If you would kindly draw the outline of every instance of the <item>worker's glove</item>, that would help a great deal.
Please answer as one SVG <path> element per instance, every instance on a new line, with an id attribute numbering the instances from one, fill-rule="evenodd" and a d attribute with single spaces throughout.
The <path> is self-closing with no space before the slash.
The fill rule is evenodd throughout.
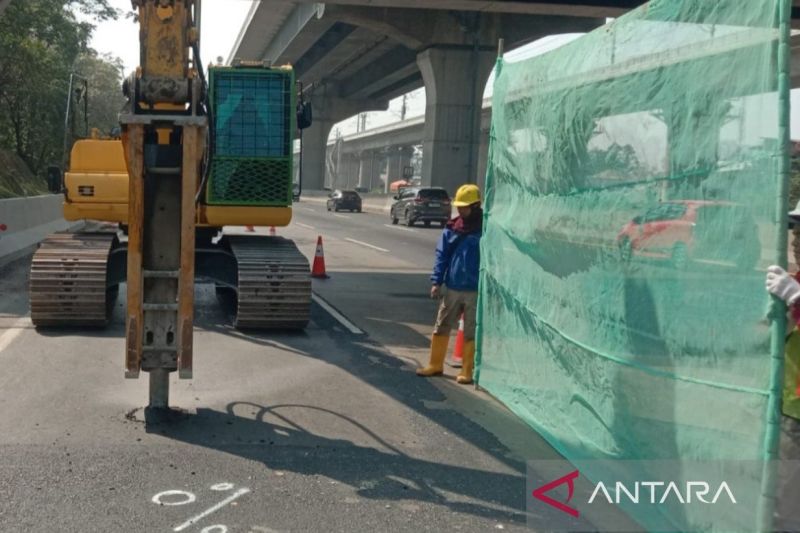
<path id="1" fill-rule="evenodd" d="M 766 285 L 766 289 L 772 294 L 786 302 L 790 306 L 795 304 L 800 298 L 800 284 L 789 274 L 785 270 L 779 266 L 774 265 L 767 268 Z"/>
<path id="2" fill-rule="evenodd" d="M 430 297 L 433 299 L 438 299 L 442 297 L 441 285 L 433 285 L 431 288 Z"/>

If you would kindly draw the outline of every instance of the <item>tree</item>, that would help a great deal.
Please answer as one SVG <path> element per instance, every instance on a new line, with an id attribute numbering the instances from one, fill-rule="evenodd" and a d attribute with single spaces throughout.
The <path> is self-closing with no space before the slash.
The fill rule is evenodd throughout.
<path id="1" fill-rule="evenodd" d="M 106 135 L 119 125 L 118 115 L 126 100 L 121 91 L 121 87 L 124 76 L 124 66 L 119 58 L 104 54 L 99 54 L 91 50 L 80 55 L 75 62 L 74 71 L 88 80 L 88 122 L 89 128 L 97 128 L 101 133 Z M 82 108 L 80 114 L 82 120 Z"/>
<path id="2" fill-rule="evenodd" d="M 48 165 L 60 161 L 64 130 L 63 125 L 69 76 L 81 54 L 91 55 L 88 44 L 94 25 L 89 22 L 78 21 L 75 14 L 79 12 L 100 21 L 118 17 L 118 13 L 104 0 L 13 0 L 0 18 L 0 105 L 3 111 L 0 115 L 0 147 L 14 151 L 33 172 L 41 176 Z"/>

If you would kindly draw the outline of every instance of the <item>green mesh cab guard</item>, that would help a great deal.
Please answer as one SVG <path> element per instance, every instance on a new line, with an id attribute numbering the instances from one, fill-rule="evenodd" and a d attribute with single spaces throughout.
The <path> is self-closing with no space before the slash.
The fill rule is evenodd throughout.
<path id="1" fill-rule="evenodd" d="M 243 68 L 213 67 L 209 70 L 210 97 L 213 116 L 213 140 L 211 145 L 210 170 L 206 193 L 207 203 L 211 205 L 285 206 L 291 204 L 292 145 L 296 119 L 294 74 L 290 68 Z"/>
<path id="2" fill-rule="evenodd" d="M 484 234 L 482 238 L 477 377 L 479 384 L 514 411 L 578 467 L 588 459 L 762 460 L 776 456 L 785 322 L 782 306 L 772 301 L 764 289 L 765 267 L 787 262 L 786 181 L 788 166 L 788 27 L 790 2 L 782 0 L 653 0 L 647 4 L 547 54 L 517 62 L 498 61 L 494 86 Z M 650 513 L 630 512 L 648 530 L 760 530 L 769 526 L 771 479 L 767 474 L 753 486 L 765 496 L 762 507 L 727 516 L 699 515 L 667 508 Z M 589 479 L 603 472 L 580 471 Z"/>

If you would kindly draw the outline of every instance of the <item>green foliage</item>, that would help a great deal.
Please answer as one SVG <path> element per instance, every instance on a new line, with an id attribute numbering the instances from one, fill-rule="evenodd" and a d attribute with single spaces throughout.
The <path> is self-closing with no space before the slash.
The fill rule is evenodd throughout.
<path id="1" fill-rule="evenodd" d="M 107 135 L 115 128 L 119 126 L 118 115 L 126 100 L 121 91 L 121 85 L 124 74 L 124 66 L 119 58 L 89 50 L 78 57 L 75 63 L 74 71 L 85 77 L 88 81 L 88 123 L 90 128 L 97 128 L 102 135 Z M 79 109 L 78 117 L 79 125 L 83 123 L 82 109 Z"/>
<path id="2" fill-rule="evenodd" d="M 47 187 L 44 180 L 33 175 L 23 161 L 12 152 L 0 149 L 0 199 L 40 195 L 47 193 Z"/>
<path id="3" fill-rule="evenodd" d="M 76 14 L 80 13 L 97 21 L 116 18 L 118 14 L 105 0 L 13 0 L 0 18 L 0 105 L 3 111 L 0 115 L 0 148 L 7 149 L 19 156 L 34 174 L 42 177 L 48 165 L 60 163 L 63 149 L 65 108 L 70 73 L 81 67 L 90 68 L 87 78 L 100 78 L 101 92 L 110 91 L 110 86 L 115 84 L 114 93 L 119 95 L 119 62 L 98 55 L 88 48 L 88 43 L 94 26 L 91 22 L 79 21 Z M 109 112 L 100 104 L 100 109 L 89 116 L 98 126 L 107 130 Z M 106 97 L 97 97 L 99 104 L 105 102 Z"/>

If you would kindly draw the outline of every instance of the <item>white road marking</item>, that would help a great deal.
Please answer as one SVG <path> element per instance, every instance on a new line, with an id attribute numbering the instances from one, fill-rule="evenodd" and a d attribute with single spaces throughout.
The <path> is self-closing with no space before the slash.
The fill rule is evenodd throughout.
<path id="1" fill-rule="evenodd" d="M 345 240 L 360 245 L 383 252 L 390 252 L 390 250 L 389 250 L 372 245 L 371 244 L 360 241 L 350 238 L 345 238 Z"/>
<path id="2" fill-rule="evenodd" d="M 196 496 L 190 492 L 179 490 L 168 490 L 155 495 L 152 499 L 152 502 L 159 505 L 172 506 L 177 506 L 192 503 L 196 500 Z M 163 498 L 172 496 L 184 496 L 186 499 L 182 501 L 162 501 Z"/>
<path id="3" fill-rule="evenodd" d="M 345 317 L 315 293 L 312 293 L 312 300 L 317 303 L 321 307 L 351 333 L 358 335 L 362 335 L 365 333 L 361 330 Z"/>
<path id="4" fill-rule="evenodd" d="M 229 497 L 185 522 L 182 524 L 174 528 L 173 531 L 178 532 L 183 530 L 189 527 L 205 517 L 215 512 L 234 501 L 241 496 L 250 492 L 250 489 L 246 488 L 241 488 Z"/>
<path id="5" fill-rule="evenodd" d="M 334 213 L 333 216 L 340 218 L 344 218 L 349 219 L 350 217 L 345 215 L 341 215 L 337 213 Z"/>
<path id="6" fill-rule="evenodd" d="M 25 326 L 29 319 L 26 317 L 22 317 L 13 323 L 4 333 L 0 334 L 0 353 L 11 344 L 11 342 L 25 330 Z"/>
<path id="7" fill-rule="evenodd" d="M 302 223 L 297 222 L 296 224 L 299 226 L 304 228 L 313 230 L 316 229 L 315 227 Z"/>
<path id="8" fill-rule="evenodd" d="M 386 224 L 384 224 L 385 227 L 397 230 L 405 231 L 410 232 L 417 232 L 416 230 L 396 225 Z"/>
<path id="9" fill-rule="evenodd" d="M 213 525 L 205 528 L 201 530 L 201 533 L 228 533 L 228 529 L 227 526 L 223 525 Z"/>

